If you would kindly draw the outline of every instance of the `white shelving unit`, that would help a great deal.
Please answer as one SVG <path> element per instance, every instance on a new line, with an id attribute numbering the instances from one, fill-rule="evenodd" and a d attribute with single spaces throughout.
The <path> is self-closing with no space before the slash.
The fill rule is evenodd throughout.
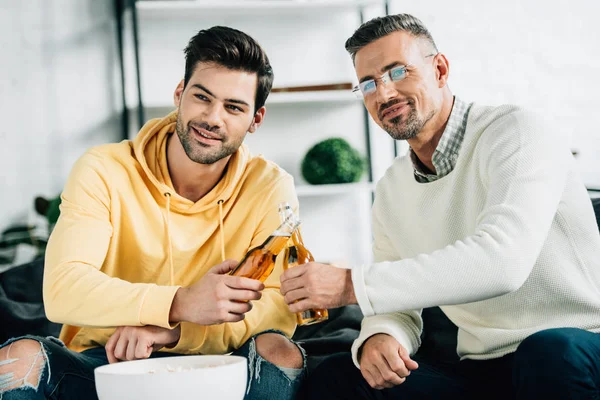
<path id="1" fill-rule="evenodd" d="M 213 1 L 209 0 L 173 1 L 137 0 L 136 5 L 138 25 L 142 100 L 146 119 L 163 116 L 174 108 L 172 94 L 184 71 L 183 47 L 198 30 L 217 25 L 229 26 L 247 33 L 258 41 L 267 53 L 275 72 L 274 88 L 318 85 L 356 81 L 352 64 L 343 47 L 344 42 L 360 24 L 363 10 L 369 7 L 384 7 L 383 0 L 313 0 Z M 317 258 L 323 261 L 344 261 L 350 264 L 371 262 L 371 241 L 370 208 L 375 185 L 366 172 L 359 183 L 322 185 L 310 185 L 305 182 L 300 171 L 301 160 L 308 149 L 317 142 L 330 137 L 343 137 L 365 157 L 373 147 L 379 153 L 369 162 L 370 172 L 374 161 L 388 165 L 393 157 L 393 151 L 386 134 L 381 134 L 383 145 L 370 138 L 368 131 L 374 129 L 372 122 L 367 124 L 363 103 L 348 90 L 336 90 L 297 92 L 272 92 L 267 99 L 267 113 L 264 123 L 255 134 L 248 135 L 245 141 L 253 153 L 274 161 L 294 176 L 299 199 L 305 240 Z M 129 109 L 139 107 L 130 100 L 135 98 L 135 91 L 130 89 L 128 99 Z"/>
<path id="2" fill-rule="evenodd" d="M 251 0 L 247 1 L 239 0 L 230 1 L 224 0 L 217 1 L 211 0 L 193 0 L 163 1 L 148 0 L 137 2 L 137 9 L 141 17 L 163 17 L 167 12 L 171 17 L 186 18 L 197 16 L 200 12 L 203 16 L 219 16 L 225 13 L 229 15 L 243 15 L 248 16 L 256 14 L 265 15 L 277 15 L 283 13 L 292 13 L 296 15 L 300 13 L 308 14 L 313 13 L 329 13 L 347 9 L 353 9 L 378 4 L 379 0 L 269 0 L 259 1 Z"/>
<path id="3" fill-rule="evenodd" d="M 373 192 L 375 188 L 375 185 L 370 183 L 350 183 L 346 184 L 338 184 L 316 185 L 300 185 L 296 186 L 296 191 L 299 197 L 301 197 L 339 195 L 361 192 Z"/>
<path id="4" fill-rule="evenodd" d="M 360 104 L 361 101 L 349 90 L 328 90 L 326 91 L 289 92 L 281 92 L 271 93 L 267 100 L 266 105 L 289 105 L 307 103 L 315 104 L 320 103 L 330 103 L 334 104 L 345 103 L 355 103 Z M 174 107 L 173 103 L 169 103 L 159 99 L 149 99 L 144 102 L 144 107 L 154 109 L 166 109 Z"/>
<path id="5" fill-rule="evenodd" d="M 333 90 L 329 91 L 297 92 L 281 92 L 271 93 L 268 98 L 266 103 L 267 105 L 282 104 L 305 103 L 340 103 L 351 102 L 358 103 L 361 101 L 349 90 Z"/>

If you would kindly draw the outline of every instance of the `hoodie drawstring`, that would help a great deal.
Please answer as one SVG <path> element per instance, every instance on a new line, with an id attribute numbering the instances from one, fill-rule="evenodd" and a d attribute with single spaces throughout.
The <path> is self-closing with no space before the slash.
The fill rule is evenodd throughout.
<path id="1" fill-rule="evenodd" d="M 223 210 L 222 205 L 224 201 L 222 199 L 218 201 L 219 209 L 219 222 L 220 232 L 221 252 L 222 262 L 226 261 L 225 260 L 225 242 L 223 224 Z"/>
<path id="2" fill-rule="evenodd" d="M 173 286 L 174 284 L 174 271 L 173 256 L 172 241 L 170 231 L 170 207 L 171 193 L 165 191 L 164 195 L 166 198 L 167 203 L 166 206 L 166 233 L 168 245 L 168 254 L 170 273 L 170 285 Z M 225 261 L 225 241 L 223 223 L 223 210 L 222 205 L 225 200 L 218 200 L 219 210 L 219 219 L 221 254 L 222 262 Z"/>
<path id="3" fill-rule="evenodd" d="M 170 232 L 170 205 L 171 193 L 167 192 L 163 194 L 166 196 L 167 202 L 166 209 L 167 207 L 166 218 L 166 230 L 168 245 L 168 253 L 170 272 L 170 285 L 173 286 L 174 284 L 174 272 L 173 257 L 172 242 Z"/>

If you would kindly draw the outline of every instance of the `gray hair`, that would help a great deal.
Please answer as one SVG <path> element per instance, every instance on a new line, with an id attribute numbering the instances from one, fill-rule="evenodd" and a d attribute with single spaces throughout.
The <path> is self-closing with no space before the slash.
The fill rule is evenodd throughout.
<path id="1" fill-rule="evenodd" d="M 398 14 L 375 18 L 362 24 L 346 42 L 344 46 L 354 61 L 356 53 L 365 46 L 372 42 L 397 31 L 402 31 L 407 32 L 416 37 L 424 39 L 432 45 L 436 54 L 438 51 L 437 47 L 430 33 L 423 23 L 417 18 L 408 14 Z"/>

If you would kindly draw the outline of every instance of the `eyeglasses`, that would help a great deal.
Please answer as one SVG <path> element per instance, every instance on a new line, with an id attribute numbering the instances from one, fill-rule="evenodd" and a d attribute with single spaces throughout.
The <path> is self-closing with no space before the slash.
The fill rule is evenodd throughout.
<path id="1" fill-rule="evenodd" d="M 358 85 L 354 87 L 352 91 L 356 96 L 360 98 L 375 93 L 377 85 L 376 81 L 380 81 L 384 84 L 388 84 L 391 80 L 391 82 L 397 82 L 402 80 L 406 77 L 407 73 L 407 68 L 411 68 L 411 65 L 405 65 L 392 68 L 386 72 L 378 78 L 372 79 L 367 80 L 362 82 Z"/>
<path id="2" fill-rule="evenodd" d="M 378 80 L 386 86 L 389 82 L 397 82 L 406 78 L 407 74 L 407 69 L 411 69 L 412 65 L 408 64 L 391 68 L 378 78 L 370 79 L 362 82 L 351 90 L 359 98 L 363 98 L 376 92 L 377 84 Z M 432 53 L 424 57 L 426 58 L 430 57 L 434 57 L 439 53 Z"/>

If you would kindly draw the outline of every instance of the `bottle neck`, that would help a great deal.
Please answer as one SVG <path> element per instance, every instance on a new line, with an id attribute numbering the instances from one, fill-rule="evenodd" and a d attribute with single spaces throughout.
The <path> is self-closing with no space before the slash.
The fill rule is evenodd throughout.
<path id="1" fill-rule="evenodd" d="M 261 247 L 265 252 L 269 252 L 276 255 L 280 253 L 285 247 L 289 240 L 290 236 L 289 234 L 278 234 L 275 231 L 272 235 L 267 238 Z"/>
<path id="2" fill-rule="evenodd" d="M 277 254 L 284 249 L 289 240 L 292 235 L 296 233 L 299 222 L 287 219 L 278 227 L 276 231 L 271 234 L 265 241 L 261 247 L 266 250 L 274 254 Z"/>
<path id="3" fill-rule="evenodd" d="M 295 246 L 296 245 L 300 245 L 304 246 L 303 241 L 300 231 L 300 229 L 296 229 L 292 234 L 292 240 Z"/>

